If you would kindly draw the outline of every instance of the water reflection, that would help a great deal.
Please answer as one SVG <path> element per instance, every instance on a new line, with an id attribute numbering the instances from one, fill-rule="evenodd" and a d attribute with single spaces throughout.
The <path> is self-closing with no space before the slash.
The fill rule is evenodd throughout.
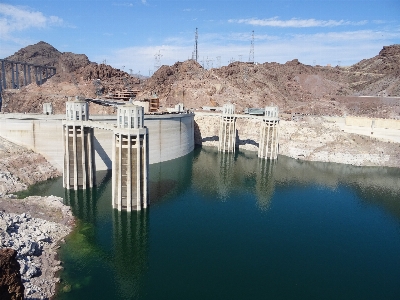
<path id="1" fill-rule="evenodd" d="M 144 274 L 147 270 L 148 258 L 148 235 L 149 223 L 148 225 L 149 215 L 148 210 L 136 212 L 130 212 L 113 210 L 113 226 L 114 260 L 115 268 L 117 271 L 117 275 L 118 288 L 124 299 L 137 299 L 140 293 Z"/>
<path id="2" fill-rule="evenodd" d="M 378 204 L 400 219 L 400 169 L 396 168 L 376 167 L 360 167 L 342 164 L 318 162 L 312 162 L 297 160 L 280 155 L 277 161 L 269 161 L 258 159 L 255 152 L 244 151 L 233 153 L 219 153 L 213 148 L 202 147 L 201 151 L 196 152 L 193 163 L 192 172 L 193 179 L 192 184 L 196 189 L 214 199 L 226 200 L 231 195 L 246 192 L 254 193 L 257 199 L 257 204 L 261 210 L 268 209 L 276 188 L 284 188 L 288 186 L 300 186 L 315 185 L 334 190 L 340 185 L 346 186 L 352 189 L 360 198 L 369 203 Z"/>
<path id="3" fill-rule="evenodd" d="M 255 191 L 258 205 L 261 210 L 267 210 L 270 206 L 272 197 L 274 193 L 275 187 L 275 182 L 273 176 L 274 172 L 274 168 L 275 168 L 277 164 L 277 160 L 269 160 L 258 158 L 258 168 L 256 174 L 256 184 Z"/>
<path id="4" fill-rule="evenodd" d="M 97 184 L 96 182 L 97 187 L 83 190 L 82 189 L 76 190 L 68 189 L 64 189 L 64 204 L 65 204 L 71 207 L 73 213 L 78 219 L 93 223 L 96 219 L 97 209 L 97 205 L 98 199 L 100 199 L 109 187 L 109 183 L 111 178 L 111 171 L 105 171 L 96 173 Z"/>
<path id="5" fill-rule="evenodd" d="M 183 157 L 161 163 L 154 164 L 150 165 L 149 172 L 149 192 L 150 206 L 155 204 L 164 202 L 169 200 L 184 192 L 186 188 L 190 185 L 191 179 L 193 158 L 199 149 Z"/>
<path id="6" fill-rule="evenodd" d="M 217 193 L 219 198 L 224 201 L 229 197 L 229 193 L 232 188 L 231 184 L 232 185 L 234 181 L 234 165 L 235 153 L 229 152 L 222 152 L 218 155 L 220 156 L 219 161 L 219 176 L 216 177 L 217 181 Z"/>
<path id="7" fill-rule="evenodd" d="M 216 153 L 214 149 L 208 148 L 203 148 L 196 156 L 193 165 L 193 184 L 195 188 L 208 195 L 212 198 L 223 200 L 227 200 L 231 195 L 246 192 L 255 193 L 259 207 L 264 210 L 267 209 L 274 193 L 275 180 L 274 179 L 274 169 L 278 163 L 275 161 L 269 161 L 257 158 L 257 153 L 249 152 L 223 153 Z"/>

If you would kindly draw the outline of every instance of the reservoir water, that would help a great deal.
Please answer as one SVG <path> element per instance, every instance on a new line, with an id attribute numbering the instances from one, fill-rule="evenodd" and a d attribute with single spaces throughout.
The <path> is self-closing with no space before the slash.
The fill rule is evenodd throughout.
<path id="1" fill-rule="evenodd" d="M 257 158 L 254 152 L 239 152 L 235 154 L 220 154 L 213 148 L 197 148 L 193 153 L 178 159 L 150 166 L 150 206 L 146 211 L 129 213 L 113 210 L 111 206 L 111 173 L 97 172 L 98 185 L 95 189 L 84 191 L 67 191 L 62 188 L 62 179 L 57 179 L 33 186 L 27 193 L 38 195 L 54 195 L 63 197 L 77 218 L 77 227 L 61 247 L 60 255 L 64 268 L 60 275 L 62 280 L 56 299 L 288 299 L 400 299 L 400 169 L 390 168 L 360 167 L 338 164 L 305 162 L 280 156 L 276 162 L 271 163 Z"/>

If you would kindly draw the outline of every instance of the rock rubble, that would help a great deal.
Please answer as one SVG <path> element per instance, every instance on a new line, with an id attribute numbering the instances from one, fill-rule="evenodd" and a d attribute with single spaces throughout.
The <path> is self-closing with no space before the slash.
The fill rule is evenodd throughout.
<path id="1" fill-rule="evenodd" d="M 34 196 L 22 200 L 16 199 L 1 199 L 0 204 L 0 247 L 14 249 L 17 253 L 16 257 L 20 267 L 20 272 L 25 289 L 25 299 L 49 299 L 55 292 L 56 283 L 60 281 L 55 275 L 61 268 L 61 262 L 56 259 L 56 251 L 59 247 L 59 243 L 62 242 L 64 237 L 70 233 L 73 222 L 72 212 L 69 207 L 63 205 L 62 198 L 52 196 L 48 197 L 40 197 Z M 31 207 L 34 213 L 38 213 L 38 203 L 40 203 L 45 210 L 44 214 L 57 215 L 59 222 L 55 222 L 33 217 L 30 213 L 25 212 L 18 214 L 4 211 L 4 208 L 8 210 L 16 204 L 18 210 L 18 202 L 24 202 L 24 207 Z"/>

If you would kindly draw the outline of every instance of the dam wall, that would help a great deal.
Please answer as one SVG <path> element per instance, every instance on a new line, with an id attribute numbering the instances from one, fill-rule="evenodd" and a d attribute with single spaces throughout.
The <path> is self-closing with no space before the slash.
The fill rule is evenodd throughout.
<path id="1" fill-rule="evenodd" d="M 279 155 L 286 156 L 302 160 L 331 162 L 361 166 L 381 166 L 400 167 L 399 150 L 400 137 L 399 130 L 380 128 L 375 127 L 373 135 L 371 135 L 371 127 L 351 126 L 346 126 L 344 118 L 311 117 L 307 117 L 300 121 L 290 121 L 280 120 L 279 139 Z M 196 112 L 195 119 L 195 145 L 218 147 L 219 116 L 217 114 Z M 237 139 L 236 144 L 239 149 L 257 152 L 259 148 L 261 123 L 260 119 L 254 117 L 252 118 L 241 117 L 236 120 Z"/>
<path id="2" fill-rule="evenodd" d="M 400 129 L 400 120 L 388 119 L 377 118 L 357 117 L 346 117 L 345 120 L 345 124 L 348 126 L 352 126 L 367 127 L 371 128 L 373 123 L 373 128 L 393 129 Z"/>
<path id="3" fill-rule="evenodd" d="M 66 115 L 14 114 L 4 114 L 0 116 L 0 136 L 14 143 L 25 147 L 43 155 L 52 164 L 61 171 L 63 167 L 64 145 L 62 125 L 62 121 Z M 171 114 L 169 115 L 146 115 L 144 119 L 144 125 L 148 128 L 149 136 L 149 163 L 152 164 L 170 160 L 183 156 L 193 151 L 194 147 L 194 114 Z M 99 128 L 94 128 L 94 141 L 96 170 L 110 170 L 112 167 L 112 147 L 113 131 Z M 98 123 L 108 125 L 103 127 L 109 128 L 111 124 L 116 124 L 116 116 L 91 116 L 90 119 Z"/>
<path id="4" fill-rule="evenodd" d="M 195 123 L 194 133 L 195 143 L 197 145 L 218 147 L 219 139 L 220 115 L 218 114 L 196 112 L 194 119 Z M 236 119 L 236 147 L 242 150 L 256 151 L 257 153 L 259 147 L 260 133 L 262 118 L 260 117 L 247 117 L 243 114 L 242 117 Z"/>

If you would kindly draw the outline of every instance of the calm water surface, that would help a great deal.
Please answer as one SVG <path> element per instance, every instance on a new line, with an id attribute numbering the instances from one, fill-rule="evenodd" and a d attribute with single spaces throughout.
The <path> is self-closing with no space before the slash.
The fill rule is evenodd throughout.
<path id="1" fill-rule="evenodd" d="M 79 225 L 61 248 L 60 258 L 64 261 L 64 269 L 61 273 L 62 282 L 56 299 L 284 299 L 400 299 L 400 170 L 391 168 L 364 168 L 337 164 L 302 162 L 281 156 L 275 164 L 259 160 L 254 152 L 240 152 L 233 155 L 223 155 L 211 148 L 202 148 L 180 159 L 150 166 L 150 192 L 151 206 L 147 211 L 130 213 L 114 211 L 111 206 L 111 173 L 97 172 L 98 185 L 96 189 L 76 192 L 64 190 L 60 179 L 33 186 L 27 193 L 33 194 L 62 196 L 71 207 Z"/>

